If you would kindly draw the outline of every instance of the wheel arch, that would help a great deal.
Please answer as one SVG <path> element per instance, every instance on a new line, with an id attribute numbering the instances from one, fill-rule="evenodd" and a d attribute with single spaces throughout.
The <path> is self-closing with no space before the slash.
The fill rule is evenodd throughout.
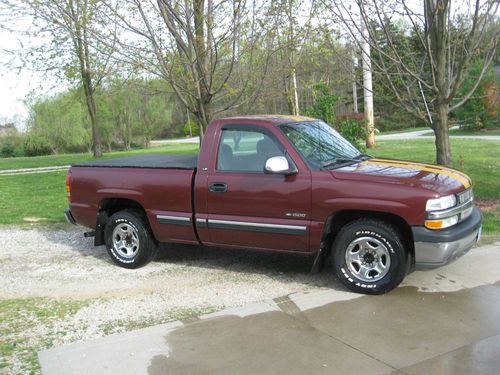
<path id="1" fill-rule="evenodd" d="M 325 247 L 328 251 L 326 255 L 330 255 L 331 246 L 341 228 L 348 223 L 360 219 L 374 219 L 386 222 L 394 226 L 402 235 L 405 247 L 408 249 L 412 265 L 413 265 L 415 257 L 415 252 L 414 248 L 413 235 L 410 225 L 400 216 L 390 213 L 377 211 L 363 210 L 343 210 L 331 214 L 325 222 L 322 235 L 322 242 L 327 246 Z"/>
<path id="2" fill-rule="evenodd" d="M 145 208 L 137 201 L 132 199 L 124 198 L 109 197 L 102 199 L 99 203 L 99 209 L 97 214 L 96 221 L 94 245 L 97 246 L 105 244 L 105 239 L 104 232 L 106 224 L 111 216 L 117 212 L 127 209 L 132 209 L 140 211 L 146 221 L 147 225 L 150 225 Z"/>

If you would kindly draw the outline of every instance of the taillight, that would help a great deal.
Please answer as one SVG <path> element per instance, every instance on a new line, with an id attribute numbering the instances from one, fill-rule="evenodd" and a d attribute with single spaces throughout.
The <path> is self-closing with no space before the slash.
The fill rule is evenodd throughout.
<path id="1" fill-rule="evenodd" d="M 71 169 L 69 169 L 66 178 L 66 190 L 67 194 L 68 202 L 71 203 L 71 182 L 72 176 Z"/>

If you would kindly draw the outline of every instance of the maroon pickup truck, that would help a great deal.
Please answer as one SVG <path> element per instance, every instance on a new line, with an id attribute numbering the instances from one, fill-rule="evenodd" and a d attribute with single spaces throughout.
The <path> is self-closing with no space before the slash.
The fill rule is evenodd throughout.
<path id="1" fill-rule="evenodd" d="M 86 235 L 95 237 L 95 245 L 105 245 L 113 262 L 122 267 L 135 268 L 142 266 L 155 256 L 159 243 L 166 242 L 284 252 L 314 256 L 313 270 L 319 270 L 325 260 L 330 260 L 337 277 L 352 291 L 379 295 L 396 287 L 410 270 L 438 267 L 447 264 L 468 251 L 478 240 L 481 230 L 481 213 L 474 205 L 470 178 L 460 172 L 449 168 L 415 162 L 373 158 L 360 152 L 328 125 L 318 120 L 302 117 L 266 115 L 228 118 L 214 121 L 208 127 L 198 156 L 156 154 L 90 162 L 73 165 L 68 172 L 67 187 L 70 208 L 64 212 L 68 221 L 92 228 Z"/>

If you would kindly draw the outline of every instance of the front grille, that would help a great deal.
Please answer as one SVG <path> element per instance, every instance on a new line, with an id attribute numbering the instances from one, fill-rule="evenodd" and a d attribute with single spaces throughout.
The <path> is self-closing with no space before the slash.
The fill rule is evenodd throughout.
<path id="1" fill-rule="evenodd" d="M 474 199 L 472 188 L 470 188 L 458 194 L 457 195 L 458 205 L 462 205 L 473 201 L 473 197 Z M 460 212 L 459 221 L 460 222 L 464 220 L 471 215 L 471 214 L 473 210 L 473 206 L 470 204 L 466 204 L 467 208 Z"/>
<path id="2" fill-rule="evenodd" d="M 457 194 L 458 205 L 460 205 L 471 200 L 473 200 L 473 193 L 472 188 L 471 188 Z"/>

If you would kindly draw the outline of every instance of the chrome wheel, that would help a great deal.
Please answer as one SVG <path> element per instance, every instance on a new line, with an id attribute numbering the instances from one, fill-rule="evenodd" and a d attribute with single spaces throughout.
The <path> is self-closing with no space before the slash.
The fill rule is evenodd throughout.
<path id="1" fill-rule="evenodd" d="M 374 282 L 383 278 L 389 270 L 391 265 L 390 254 L 386 246 L 378 240 L 372 237 L 361 237 L 352 241 L 348 246 L 345 253 L 345 258 L 346 264 L 350 272 L 360 280 L 366 282 Z"/>
<path id="2" fill-rule="evenodd" d="M 127 258 L 132 258 L 136 255 L 139 250 L 139 237 L 137 232 L 134 227 L 129 224 L 125 223 L 119 223 L 114 229 L 112 235 L 113 241 L 112 245 L 115 251 L 119 253 L 122 257 Z"/>

